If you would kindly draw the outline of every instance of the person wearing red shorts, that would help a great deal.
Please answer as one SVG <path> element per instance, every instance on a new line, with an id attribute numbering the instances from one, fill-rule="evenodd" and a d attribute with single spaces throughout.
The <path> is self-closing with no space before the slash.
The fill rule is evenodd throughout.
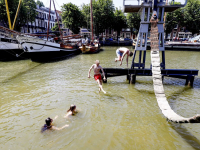
<path id="1" fill-rule="evenodd" d="M 100 73 L 100 69 L 102 72 L 104 77 L 104 81 L 105 79 L 106 81 L 105 74 L 102 67 L 98 64 L 100 64 L 100 62 L 101 61 L 97 60 L 96 59 L 95 64 L 93 64 L 89 70 L 88 74 L 88 78 L 90 78 L 90 73 L 93 68 L 94 70 L 94 77 L 97 82 L 99 86 L 99 93 L 101 90 L 105 93 L 103 94 L 106 94 L 106 91 L 103 90 L 102 83 L 102 78 Z"/>

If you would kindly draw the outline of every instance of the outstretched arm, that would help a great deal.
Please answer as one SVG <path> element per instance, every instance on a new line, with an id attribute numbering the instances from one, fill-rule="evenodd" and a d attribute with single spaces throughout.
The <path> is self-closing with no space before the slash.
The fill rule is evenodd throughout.
<path id="1" fill-rule="evenodd" d="M 124 58 L 127 53 L 127 51 L 125 51 L 122 56 L 121 59 L 120 67 L 122 64 L 122 62 Z"/>
<path id="2" fill-rule="evenodd" d="M 127 68 L 128 66 L 128 53 L 127 55 L 126 61 L 127 63 Z"/>
<path id="3" fill-rule="evenodd" d="M 57 130 L 62 130 L 62 129 L 67 127 L 70 126 L 66 124 L 65 126 L 64 124 L 64 126 L 60 128 L 53 126 L 52 125 L 52 129 Z"/>
<path id="4" fill-rule="evenodd" d="M 88 74 L 88 78 L 90 78 L 90 73 L 94 65 L 93 64 L 89 70 Z"/>

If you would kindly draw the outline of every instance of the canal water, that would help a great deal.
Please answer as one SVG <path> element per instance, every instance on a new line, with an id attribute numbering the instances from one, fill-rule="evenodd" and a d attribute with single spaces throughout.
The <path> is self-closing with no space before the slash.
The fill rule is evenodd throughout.
<path id="1" fill-rule="evenodd" d="M 37 63 L 30 60 L 25 60 L 9 62 L 0 62 L 0 149 L 5 150 L 9 149 L 14 150 L 18 149 L 23 150 L 57 149 L 62 150 L 68 149 L 107 150 L 115 149 L 119 150 L 124 149 L 130 150 L 131 149 L 142 150 L 146 149 L 159 150 L 177 150 L 200 149 L 200 131 L 199 124 L 178 124 L 167 122 L 159 108 L 154 94 L 152 81 L 152 77 L 137 77 L 137 81 L 135 85 L 130 85 L 124 76 L 108 78 L 108 83 L 102 85 L 107 94 L 98 93 L 98 87 L 96 81 L 92 78 L 87 78 L 89 69 L 96 59 L 99 59 L 102 67 L 122 68 L 126 68 L 126 62 L 121 66 L 114 61 L 116 47 L 104 47 L 104 51 L 97 54 L 85 55 L 78 55 L 65 60 L 51 63 Z M 166 95 L 169 102 L 174 111 L 185 117 L 190 117 L 200 113 L 200 76 L 195 79 L 193 88 L 185 86 L 185 80 L 180 79 L 168 78 L 164 78 L 164 86 Z M 166 68 L 191 69 L 200 69 L 200 52 L 194 52 L 166 51 Z M 44 124 L 47 117 L 53 118 L 58 114 L 58 118 L 54 121 L 54 126 L 61 127 L 67 124 L 70 126 L 60 131 L 49 131 L 42 133 L 39 131 Z M 79 112 L 76 116 L 71 116 L 67 119 L 63 117 L 72 103 L 77 106 Z M 149 69 L 150 63 L 150 52 L 147 51 L 147 66 Z M 129 59 L 129 66 L 130 68 L 131 59 Z"/>

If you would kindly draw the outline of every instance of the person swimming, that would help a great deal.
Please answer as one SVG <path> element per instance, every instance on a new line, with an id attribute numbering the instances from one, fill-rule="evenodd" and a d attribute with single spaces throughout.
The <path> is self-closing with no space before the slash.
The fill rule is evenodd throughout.
<path id="1" fill-rule="evenodd" d="M 67 114 L 63 117 L 66 118 L 71 115 L 75 115 L 77 113 L 76 109 L 76 105 L 74 105 L 72 104 L 69 109 L 68 111 L 67 109 Z"/>
<path id="2" fill-rule="evenodd" d="M 53 119 L 49 118 L 51 117 L 49 117 L 45 120 L 46 124 L 45 123 L 41 130 L 41 132 L 43 132 L 50 129 L 56 130 L 60 130 L 64 128 L 70 126 L 66 124 L 66 125 L 60 128 L 58 128 L 52 125 Z M 57 117 L 57 115 L 54 119 L 54 121 Z"/>

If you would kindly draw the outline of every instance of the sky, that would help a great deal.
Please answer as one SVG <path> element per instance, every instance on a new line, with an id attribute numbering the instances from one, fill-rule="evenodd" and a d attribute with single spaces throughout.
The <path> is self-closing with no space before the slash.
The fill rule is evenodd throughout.
<path id="1" fill-rule="evenodd" d="M 61 8 L 60 8 L 62 5 L 70 2 L 80 7 L 83 3 L 88 4 L 90 3 L 90 0 L 54 0 L 56 7 L 56 9 L 61 10 Z M 113 2 L 114 6 L 119 8 L 119 7 L 123 8 L 123 0 L 113 0 Z M 50 0 L 40 0 L 44 3 L 45 7 L 49 7 L 50 3 Z"/>
<path id="2" fill-rule="evenodd" d="M 80 7 L 83 3 L 88 4 L 90 3 L 90 0 L 54 0 L 56 7 L 57 10 L 61 10 L 61 7 L 62 5 L 70 2 Z M 113 2 L 114 6 L 119 8 L 123 9 L 123 1 L 125 0 L 113 0 Z M 45 7 L 49 7 L 50 0 L 40 0 L 44 3 Z M 185 2 L 185 0 L 175 0 L 175 2 L 181 2 L 183 5 Z M 137 0 L 132 0 L 132 2 L 136 3 L 137 5 Z M 130 0 L 127 0 L 128 3 L 131 2 Z M 172 0 L 168 0 L 168 2 L 170 1 Z"/>

